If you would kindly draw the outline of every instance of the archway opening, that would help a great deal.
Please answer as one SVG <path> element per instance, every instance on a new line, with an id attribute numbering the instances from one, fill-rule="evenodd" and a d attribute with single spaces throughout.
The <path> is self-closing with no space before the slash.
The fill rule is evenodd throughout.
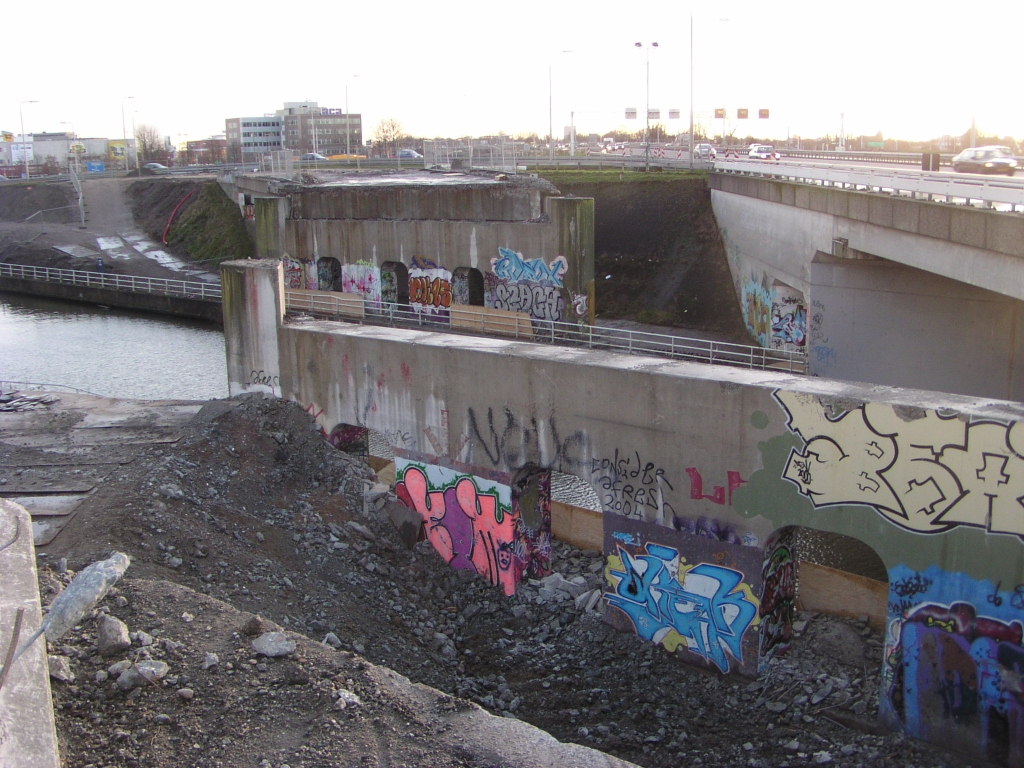
<path id="1" fill-rule="evenodd" d="M 332 257 L 322 257 L 317 260 L 318 291 L 341 291 L 341 277 L 342 271 L 340 261 Z"/>
<path id="2" fill-rule="evenodd" d="M 452 274 L 451 284 L 453 304 L 473 306 L 485 306 L 484 276 L 480 270 L 470 267 L 458 267 Z"/>
<path id="3" fill-rule="evenodd" d="M 381 300 L 383 304 L 402 305 L 409 305 L 409 275 L 408 268 L 400 262 L 394 261 L 387 261 L 382 264 L 380 269 L 381 277 Z"/>

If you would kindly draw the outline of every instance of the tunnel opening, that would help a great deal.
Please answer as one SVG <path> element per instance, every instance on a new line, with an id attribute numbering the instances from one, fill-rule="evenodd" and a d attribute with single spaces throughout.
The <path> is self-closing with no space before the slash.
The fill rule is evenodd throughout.
<path id="1" fill-rule="evenodd" d="M 453 304 L 472 306 L 484 306 L 485 302 L 484 277 L 480 270 L 470 267 L 458 267 L 452 274 L 451 284 Z"/>
<path id="2" fill-rule="evenodd" d="M 318 291 L 341 291 L 341 282 L 342 270 L 340 261 L 333 257 L 322 257 L 317 260 Z"/>
<path id="3" fill-rule="evenodd" d="M 387 261 L 382 264 L 380 269 L 381 289 L 381 302 L 386 305 L 409 305 L 409 272 L 407 267 L 399 261 Z"/>

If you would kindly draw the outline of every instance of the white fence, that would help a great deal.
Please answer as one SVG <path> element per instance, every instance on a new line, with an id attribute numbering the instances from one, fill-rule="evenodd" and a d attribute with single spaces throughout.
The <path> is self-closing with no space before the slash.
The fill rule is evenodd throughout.
<path id="1" fill-rule="evenodd" d="M 832 168 L 820 166 L 745 160 L 719 160 L 714 163 L 715 171 L 775 178 L 799 182 L 895 195 L 921 196 L 929 200 L 940 198 L 947 202 L 972 205 L 979 204 L 983 207 L 1008 206 L 1011 211 L 1024 210 L 1024 180 L 971 175 L 876 168 Z"/>
<path id="2" fill-rule="evenodd" d="M 27 279 L 140 293 L 146 293 L 218 301 L 222 298 L 220 285 L 213 285 L 201 282 L 153 278 L 64 269 L 46 268 L 6 263 L 0 263 L 0 277 Z"/>

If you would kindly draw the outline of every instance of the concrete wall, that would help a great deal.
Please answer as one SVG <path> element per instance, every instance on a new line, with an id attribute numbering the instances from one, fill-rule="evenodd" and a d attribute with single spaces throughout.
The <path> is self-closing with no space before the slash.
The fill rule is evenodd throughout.
<path id="1" fill-rule="evenodd" d="M 819 252 L 811 263 L 811 300 L 808 354 L 811 374 L 853 380 L 882 381 L 896 385 L 1024 400 L 1024 382 L 1017 366 L 1024 358 L 1024 303 L 1008 297 L 887 260 L 843 259 Z M 969 350 L 968 364 L 959 356 L 963 350 Z"/>
<path id="2" fill-rule="evenodd" d="M 1024 762 L 1024 703 L 996 679 L 1016 679 L 1024 663 L 1023 586 L 1024 576 L 1024 408 L 1021 404 L 499 340 L 317 321 L 277 324 L 280 393 L 315 412 L 326 433 L 369 428 L 387 437 L 400 463 L 396 490 L 441 539 L 451 565 L 476 569 L 499 585 L 530 550 L 516 532 L 530 526 L 516 506 L 517 478 L 530 466 L 574 475 L 593 486 L 603 507 L 609 620 L 678 651 L 685 659 L 713 670 L 755 675 L 759 662 L 787 647 L 794 582 L 777 576 L 792 559 L 792 525 L 857 537 L 880 556 L 890 576 L 880 715 L 893 727 L 979 755 L 1007 755 L 1011 766 Z M 247 337 L 274 317 L 262 301 L 226 316 L 226 335 Z M 232 353 L 228 362 L 231 382 L 241 381 L 257 363 Z M 241 264 L 232 267 L 236 280 L 247 281 Z"/>
<path id="3" fill-rule="evenodd" d="M 0 281 L 0 290 L 92 304 L 99 304 L 121 308 L 199 319 L 221 324 L 223 319 L 220 303 L 214 300 L 205 300 L 73 285 L 69 285 L 38 280 L 2 277 Z"/>
<path id="4" fill-rule="evenodd" d="M 811 372 L 870 382 L 1024 401 L 1024 385 L 1014 373 L 1018 343 L 1012 334 L 1024 305 L 1024 270 L 1015 245 L 1006 241 L 1024 222 L 1021 216 L 878 195 L 761 179 L 712 174 L 712 204 L 720 229 L 747 329 L 762 346 L 808 349 Z M 811 275 L 816 254 L 835 253 L 833 241 L 846 239 L 850 267 L 816 270 L 818 285 Z M 876 295 L 869 300 L 860 257 L 884 259 L 896 267 L 871 285 Z M 977 311 L 999 308 L 991 326 Z"/>
<path id="5" fill-rule="evenodd" d="M 553 186 L 536 180 L 494 181 L 468 175 L 466 183 L 447 183 L 420 173 L 411 175 L 409 184 L 395 183 L 396 175 L 341 185 L 302 186 L 243 177 L 233 178 L 234 191 L 255 196 L 255 241 L 259 257 L 284 259 L 287 287 L 362 293 L 369 303 L 404 302 L 405 293 L 413 311 L 443 315 L 452 304 L 481 303 L 488 307 L 526 313 L 539 320 L 593 322 L 594 219 L 592 198 L 557 198 Z M 473 299 L 464 282 L 471 279 L 483 282 L 482 294 Z M 394 273 L 394 264 L 403 265 L 408 277 Z M 478 271 L 473 275 L 457 273 L 459 269 Z"/>

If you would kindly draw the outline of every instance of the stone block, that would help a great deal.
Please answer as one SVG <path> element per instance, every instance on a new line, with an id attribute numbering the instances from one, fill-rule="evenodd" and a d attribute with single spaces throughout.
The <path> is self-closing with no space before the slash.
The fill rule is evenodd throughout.
<path id="1" fill-rule="evenodd" d="M 1024 218 L 1017 214 L 1011 214 L 989 213 L 986 220 L 986 248 L 997 252 L 1015 256 L 1024 257 Z"/>
<path id="2" fill-rule="evenodd" d="M 923 206 L 921 203 L 915 200 L 903 199 L 892 199 L 893 207 L 893 227 L 899 230 L 914 233 L 918 232 L 920 211 Z"/>
<path id="3" fill-rule="evenodd" d="M 950 240 L 961 244 L 984 249 L 986 238 L 985 232 L 986 226 L 986 218 L 992 214 L 964 207 L 950 208 Z"/>
<path id="4" fill-rule="evenodd" d="M 918 234 L 945 240 L 950 239 L 950 232 L 951 210 L 946 204 L 930 203 L 919 203 L 920 211 L 918 217 Z"/>
<path id="5" fill-rule="evenodd" d="M 895 201 L 891 198 L 875 194 L 868 196 L 868 221 L 873 224 L 886 227 L 893 227 L 893 214 Z"/>

